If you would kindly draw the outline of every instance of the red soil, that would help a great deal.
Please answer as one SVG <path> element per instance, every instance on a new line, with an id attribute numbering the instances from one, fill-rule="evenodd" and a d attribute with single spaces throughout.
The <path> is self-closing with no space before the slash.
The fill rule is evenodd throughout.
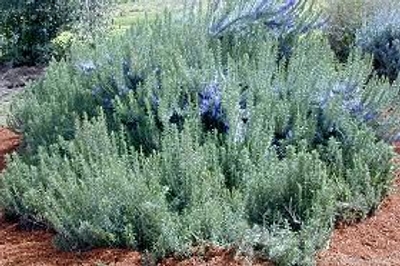
<path id="1" fill-rule="evenodd" d="M 371 265 L 400 265 L 400 176 L 395 182 L 393 192 L 384 201 L 375 215 L 358 224 L 336 229 L 334 233 L 328 250 L 321 252 L 318 256 L 318 266 L 351 265 Z M 61 252 L 54 248 L 52 244 L 53 233 L 45 231 L 35 231 L 29 232 L 20 230 L 17 224 L 8 222 L 0 212 L 0 265 L 12 266 L 51 265 L 128 265 L 132 266 L 141 265 L 142 256 L 137 252 L 118 249 L 99 249 L 88 252 L 76 253 Z M 159 265 L 168 266 L 189 266 L 258 265 L 274 265 L 267 262 L 252 262 L 240 257 L 235 256 L 234 251 L 212 248 L 198 253 L 204 255 L 197 255 L 183 261 L 179 261 L 175 259 L 166 259 Z M 18 135 L 4 128 L 0 128 L 0 172 L 4 167 L 4 154 L 15 150 L 20 140 Z"/>
<path id="2" fill-rule="evenodd" d="M 318 257 L 318 266 L 340 266 L 344 265 L 353 266 L 389 266 L 400 265 L 400 171 L 397 170 L 395 179 L 393 189 L 387 198 L 382 203 L 376 213 L 371 217 L 357 224 L 342 227 L 335 230 L 331 240 L 329 249 L 320 253 Z M 395 151 L 400 154 L 400 143 L 395 144 Z M 396 161 L 400 160 L 396 157 Z"/>
<path id="3" fill-rule="evenodd" d="M 16 134 L 4 128 L 0 127 L 0 173 L 5 166 L 5 154 L 10 152 L 16 149 L 18 146 L 20 139 L 20 137 Z"/>

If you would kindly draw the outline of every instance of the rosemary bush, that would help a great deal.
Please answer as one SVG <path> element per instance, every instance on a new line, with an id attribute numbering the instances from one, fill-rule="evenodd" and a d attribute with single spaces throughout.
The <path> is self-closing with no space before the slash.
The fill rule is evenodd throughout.
<path id="1" fill-rule="evenodd" d="M 282 60 L 288 60 L 292 53 L 292 49 L 296 42 L 300 37 L 320 28 L 325 24 L 324 19 L 312 11 L 314 6 L 314 1 L 300 0 L 292 0 L 282 1 L 272 0 L 250 1 L 237 0 L 229 2 L 219 0 L 213 1 L 210 6 L 209 21 L 210 19 L 209 29 L 210 35 L 229 39 L 234 35 L 250 33 L 254 25 L 263 25 L 265 29 L 271 32 L 273 37 L 277 39 L 279 44 L 278 55 L 278 62 Z"/>
<path id="2" fill-rule="evenodd" d="M 281 45 L 262 24 L 252 26 L 252 34 L 232 34 L 230 40 L 220 39 L 208 31 L 209 17 L 198 14 L 189 22 L 166 14 L 158 19 L 140 22 L 124 35 L 99 41 L 95 47 L 75 46 L 69 62 L 52 63 L 45 77 L 25 92 L 13 107 L 13 126 L 24 134 L 24 148 L 10 160 L 10 166 L 0 180 L 0 205 L 12 214 L 33 219 L 55 229 L 57 246 L 69 250 L 79 250 L 101 246 L 116 246 L 152 251 L 158 256 L 189 252 L 191 246 L 207 243 L 224 246 L 232 245 L 251 252 L 258 252 L 283 265 L 312 265 L 316 252 L 325 245 L 336 220 L 362 218 L 374 211 L 385 194 L 392 179 L 391 166 L 392 149 L 381 139 L 379 130 L 387 126 L 381 114 L 395 99 L 397 88 L 384 89 L 388 84 L 373 77 L 366 85 L 372 63 L 355 49 L 350 55 L 348 64 L 338 66 L 327 41 L 317 34 L 298 39 L 286 66 L 277 63 Z"/>
<path id="3" fill-rule="evenodd" d="M 373 1 L 369 0 L 325 0 L 323 4 L 323 10 L 329 17 L 325 32 L 328 37 L 332 49 L 335 53 L 340 62 L 346 62 L 352 49 L 355 45 L 357 32 L 361 27 L 365 18 L 366 20 L 376 6 Z"/>
<path id="4" fill-rule="evenodd" d="M 20 178 L 10 185 L 14 187 L 13 191 L 5 192 L 2 199 L 18 213 L 23 216 L 27 214 L 32 215 L 39 221 L 48 223 L 58 234 L 55 240 L 56 245 L 65 250 L 83 250 L 101 246 L 127 247 L 139 249 L 148 249 L 156 251 L 163 255 L 163 248 L 167 248 L 166 253 L 178 248 L 185 236 L 177 233 L 179 223 L 175 223 L 175 215 L 168 211 L 168 206 L 165 197 L 165 189 L 159 181 L 161 172 L 151 164 L 154 160 L 142 158 L 139 153 L 122 150 L 123 147 L 127 148 L 124 138 L 114 134 L 108 134 L 104 119 L 101 115 L 99 118 L 90 122 L 85 119 L 76 125 L 76 137 L 72 142 L 62 139 L 56 144 L 52 145 L 49 152 L 39 151 L 40 162 L 36 165 L 25 165 L 30 169 L 26 172 L 17 159 L 10 166 L 10 172 L 19 173 Z M 25 191 L 26 179 L 33 188 L 29 192 Z M 50 179 L 43 179 L 45 174 Z M 140 165 L 141 169 L 134 167 Z"/>
<path id="5" fill-rule="evenodd" d="M 356 41 L 357 45 L 362 48 L 365 52 L 373 55 L 374 61 L 374 70 L 376 75 L 389 79 L 390 82 L 394 82 L 397 78 L 399 73 L 400 67 L 400 25 L 399 27 L 400 17 L 399 12 L 400 6 L 397 2 L 387 1 L 381 1 L 381 6 L 376 8 L 358 31 Z"/>

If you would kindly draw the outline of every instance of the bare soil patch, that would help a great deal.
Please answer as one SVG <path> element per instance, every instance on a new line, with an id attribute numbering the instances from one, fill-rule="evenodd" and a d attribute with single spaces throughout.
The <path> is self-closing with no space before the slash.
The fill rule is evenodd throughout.
<path id="1" fill-rule="evenodd" d="M 0 99 L 4 98 L 16 91 L 20 91 L 24 87 L 30 82 L 38 78 L 43 74 L 44 68 L 40 67 L 31 67 L 25 66 L 14 68 L 9 67 L 4 65 L 0 67 Z"/>
<path id="2" fill-rule="evenodd" d="M 19 144 L 20 140 L 20 136 L 9 130 L 5 128 L 1 127 L 0 128 L 0 172 L 4 169 L 5 165 L 5 154 L 9 153 L 17 148 Z"/>

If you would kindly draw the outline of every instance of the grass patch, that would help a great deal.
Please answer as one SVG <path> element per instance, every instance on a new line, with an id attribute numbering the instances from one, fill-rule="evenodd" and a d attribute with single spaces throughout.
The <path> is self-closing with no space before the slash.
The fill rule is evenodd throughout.
<path id="1" fill-rule="evenodd" d="M 113 11 L 113 25 L 114 29 L 119 30 L 127 29 L 128 28 L 142 19 L 146 17 L 152 19 L 166 10 L 173 12 L 181 12 L 184 6 L 185 0 L 160 0 L 146 1 L 141 0 L 131 3 L 119 4 Z"/>

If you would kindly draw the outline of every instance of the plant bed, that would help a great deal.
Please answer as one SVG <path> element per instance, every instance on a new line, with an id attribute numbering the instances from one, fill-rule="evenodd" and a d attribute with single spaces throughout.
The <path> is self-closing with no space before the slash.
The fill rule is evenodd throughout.
<path id="1" fill-rule="evenodd" d="M 107 248 L 97 249 L 86 252 L 63 252 L 55 248 L 52 241 L 55 234 L 50 230 L 39 229 L 29 230 L 25 227 L 21 227 L 21 220 L 11 221 L 5 217 L 0 209 L 0 265 L 21 266 L 41 265 L 45 266 L 72 265 L 93 265 L 138 266 L 143 265 L 143 255 L 137 252 L 124 249 L 113 249 Z M 192 257 L 187 259 L 167 258 L 157 265 L 163 266 L 188 265 L 207 265 L 211 266 L 240 265 L 245 265 L 250 262 L 249 258 L 235 256 L 235 250 L 226 250 L 219 248 L 213 248 L 204 246 L 197 250 Z M 0 127 L 0 172 L 5 169 L 4 157 L 9 153 L 16 150 L 20 142 L 20 136 L 5 127 Z M 259 261 L 254 261 L 252 265 L 266 266 L 273 265 L 272 263 Z"/>
<path id="2" fill-rule="evenodd" d="M 141 21 L 124 35 L 98 40 L 95 46 L 76 45 L 69 59 L 51 63 L 44 77 L 23 93 L 12 107 L 10 126 L 24 135 L 23 144 L 18 154 L 13 155 L 0 181 L 0 204 L 8 215 L 48 228 L 56 233 L 53 242 L 56 247 L 65 251 L 85 252 L 92 249 L 112 247 L 125 248 L 148 254 L 142 260 L 160 261 L 170 256 L 183 258 L 199 254 L 195 247 L 215 246 L 223 255 L 244 254 L 247 258 L 262 257 L 282 265 L 314 265 L 317 252 L 324 248 L 336 223 L 363 219 L 374 213 L 389 190 L 393 179 L 392 148 L 385 138 L 394 125 L 384 119 L 384 111 L 395 104 L 399 88 L 382 79 L 370 76 L 372 61 L 359 50 L 352 51 L 346 64 L 338 64 L 325 38 L 316 31 L 306 35 L 303 30 L 313 28 L 302 20 L 284 36 L 277 34 L 276 27 L 292 27 L 293 2 L 289 1 L 276 10 L 279 23 L 270 18 L 269 6 L 260 3 L 258 7 L 245 6 L 241 13 L 230 11 L 194 15 L 195 20 L 184 21 L 167 13 L 155 19 Z M 251 18 L 259 18 L 260 12 L 266 16 L 264 23 L 252 23 Z M 208 257 L 206 250 L 198 256 Z"/>
<path id="3" fill-rule="evenodd" d="M 392 192 L 383 202 L 377 212 L 371 217 L 362 222 L 336 229 L 331 240 L 329 249 L 319 253 L 317 262 L 318 266 L 360 265 L 400 265 L 400 256 L 397 252 L 397 247 L 400 243 L 400 228 L 399 224 L 400 216 L 400 180 L 397 176 L 394 182 Z M 26 231 L 18 228 L 18 224 L 9 222 L 0 214 L 0 265 L 20 266 L 43 265 L 49 266 L 56 265 L 103 265 L 113 265 L 117 266 L 128 265 L 137 266 L 141 265 L 141 256 L 138 252 L 114 249 L 97 249 L 89 252 L 75 253 L 58 251 L 52 244 L 53 233 L 44 230 Z M 222 266 L 227 265 L 248 265 L 245 258 L 235 258 L 235 253 L 229 250 L 213 249 L 209 250 L 205 249 L 199 252 L 204 255 L 197 256 L 184 260 L 170 258 L 164 260 L 160 265 L 166 266 L 181 265 L 189 265 L 193 266 L 208 265 Z M 18 143 L 19 136 L 3 127 L 0 131 L 0 157 L 15 149 Z M 270 265 L 266 262 L 252 263 L 252 265 Z"/>

